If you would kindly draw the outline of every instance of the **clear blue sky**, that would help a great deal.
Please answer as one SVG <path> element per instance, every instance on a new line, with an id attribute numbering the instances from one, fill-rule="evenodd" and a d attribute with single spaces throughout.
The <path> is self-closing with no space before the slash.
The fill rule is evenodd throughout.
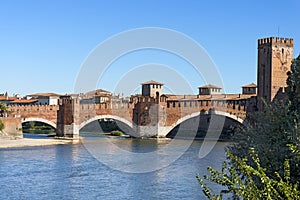
<path id="1" fill-rule="evenodd" d="M 84 60 L 95 47 L 109 37 L 123 31 L 135 28 L 148 27 L 159 27 L 171 29 L 184 33 L 195 40 L 204 47 L 216 64 L 222 76 L 226 92 L 231 93 L 237 93 L 241 91 L 240 86 L 252 82 L 256 83 L 257 47 L 257 39 L 272 36 L 277 37 L 279 28 L 279 36 L 294 38 L 295 42 L 295 57 L 300 53 L 300 28 L 299 24 L 300 14 L 300 1 L 296 0 L 277 1 L 271 0 L 226 1 L 220 0 L 203 1 L 199 0 L 192 1 L 156 0 L 147 1 L 137 0 L 118 0 L 81 1 L 39 0 L 0 0 L 0 67 L 1 71 L 0 84 L 0 93 L 7 91 L 11 94 L 16 93 L 23 95 L 38 92 L 46 92 L 69 93 L 73 92 L 75 79 Z M 152 62 L 159 62 L 158 58 L 165 55 L 156 56 L 150 52 L 146 60 L 141 59 L 137 64 Z M 104 89 L 113 90 L 111 83 L 105 81 L 98 84 Z M 191 80 L 191 86 L 195 88 L 204 83 Z M 128 57 L 132 59 L 144 57 L 139 55 Z M 177 66 L 180 72 L 180 64 L 180 60 Z M 150 55 L 154 55 L 152 59 Z"/>

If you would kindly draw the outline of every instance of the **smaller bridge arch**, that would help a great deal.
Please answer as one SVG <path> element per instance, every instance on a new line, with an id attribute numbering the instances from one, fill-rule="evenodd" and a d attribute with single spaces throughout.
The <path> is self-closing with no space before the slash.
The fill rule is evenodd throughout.
<path id="1" fill-rule="evenodd" d="M 23 123 L 32 121 L 41 122 L 42 122 L 51 126 L 56 129 L 57 127 L 56 123 L 53 122 L 49 120 L 43 118 L 33 117 L 29 117 L 27 118 L 22 118 L 21 122 Z"/>
<path id="2" fill-rule="evenodd" d="M 121 117 L 113 115 L 100 115 L 93 117 L 83 122 L 79 125 L 79 130 L 81 129 L 88 124 L 94 121 L 101 119 L 115 119 L 113 120 L 119 121 L 125 124 L 131 128 L 133 128 L 133 123 Z"/>

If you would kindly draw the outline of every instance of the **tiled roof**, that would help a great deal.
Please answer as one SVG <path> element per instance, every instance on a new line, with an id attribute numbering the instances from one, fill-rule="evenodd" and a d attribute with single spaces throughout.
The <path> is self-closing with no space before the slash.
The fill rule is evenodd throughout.
<path id="1" fill-rule="evenodd" d="M 207 85 L 198 87 L 199 88 L 214 88 L 221 89 L 223 88 L 210 84 Z"/>
<path id="2" fill-rule="evenodd" d="M 257 87 L 257 85 L 253 83 L 250 84 L 242 86 L 242 88 L 248 88 Z"/>
<path id="3" fill-rule="evenodd" d="M 9 102 L 14 104 L 15 102 L 15 104 L 22 103 L 34 103 L 38 101 L 37 99 L 19 99 L 15 100 L 11 102 Z"/>
<path id="4" fill-rule="evenodd" d="M 141 84 L 143 85 L 153 84 L 156 85 L 162 85 L 164 84 L 153 80 L 148 81 Z"/>
<path id="5" fill-rule="evenodd" d="M 58 97 L 62 95 L 54 93 L 53 93 L 38 93 L 34 94 L 31 94 L 26 96 L 40 97 L 47 97 L 54 96 Z"/>
<path id="6" fill-rule="evenodd" d="M 6 98 L 5 96 L 0 96 L 0 101 L 6 101 L 4 100 L 12 101 L 17 99 L 17 97 L 10 97 Z"/>

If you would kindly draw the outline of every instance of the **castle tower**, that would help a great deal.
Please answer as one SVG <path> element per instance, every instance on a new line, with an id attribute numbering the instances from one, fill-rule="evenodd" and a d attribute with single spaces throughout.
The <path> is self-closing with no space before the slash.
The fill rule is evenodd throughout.
<path id="1" fill-rule="evenodd" d="M 148 81 L 144 83 L 142 83 L 142 95 L 146 97 L 152 97 L 158 99 L 162 94 L 162 88 L 163 84 L 152 80 L 150 81 Z"/>
<path id="2" fill-rule="evenodd" d="M 266 99 L 266 101 L 272 101 L 280 89 L 284 90 L 286 86 L 287 72 L 291 70 L 291 65 L 293 58 L 293 50 L 294 44 L 293 39 L 285 38 L 279 38 L 269 37 L 271 38 L 258 39 L 258 70 L 257 75 L 258 93 L 258 97 Z"/>

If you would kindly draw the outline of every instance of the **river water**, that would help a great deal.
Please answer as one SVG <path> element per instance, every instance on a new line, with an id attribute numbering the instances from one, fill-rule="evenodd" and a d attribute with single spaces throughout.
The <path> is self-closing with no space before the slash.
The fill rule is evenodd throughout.
<path id="1" fill-rule="evenodd" d="M 95 159 L 83 144 L 69 145 L 60 145 L 41 147 L 29 147 L 9 149 L 0 149 L 0 199 L 110 199 L 170 199 L 174 200 L 179 199 L 205 199 L 197 180 L 195 177 L 197 173 L 202 175 L 207 174 L 206 167 L 211 166 L 216 169 L 220 169 L 225 157 L 224 147 L 229 144 L 225 142 L 218 142 L 210 153 L 205 158 L 199 159 L 199 150 L 203 142 L 201 141 L 194 141 L 188 149 L 180 158 L 166 167 L 152 172 L 142 173 L 129 173 L 113 169 Z M 119 145 L 125 147 L 134 147 L 134 152 L 141 153 L 150 151 L 155 152 L 158 147 L 156 140 L 125 139 L 121 138 L 119 139 L 112 139 Z M 98 140 L 108 140 L 104 137 L 99 137 Z M 215 189 L 221 189 L 216 185 L 211 185 Z M 178 146 L 182 142 L 178 140 Z M 127 165 L 128 161 L 123 164 Z"/>

